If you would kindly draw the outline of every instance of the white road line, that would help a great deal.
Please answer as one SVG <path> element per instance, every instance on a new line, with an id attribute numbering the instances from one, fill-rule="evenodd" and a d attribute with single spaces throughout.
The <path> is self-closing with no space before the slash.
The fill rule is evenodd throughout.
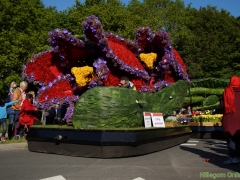
<path id="1" fill-rule="evenodd" d="M 186 146 L 196 146 L 196 144 L 192 144 L 184 143 L 179 145 L 183 146 L 181 145 Z"/>
<path id="2" fill-rule="evenodd" d="M 228 145 L 221 144 L 215 144 L 211 146 L 222 147 L 222 146 L 225 147 Z"/>
<path id="3" fill-rule="evenodd" d="M 214 143 L 218 143 L 221 144 L 219 143 L 225 144 L 228 142 L 224 141 L 214 141 Z"/>
<path id="4" fill-rule="evenodd" d="M 43 179 L 39 179 L 42 180 L 66 180 L 63 176 L 59 175 L 57 176 L 51 177 Z"/>
<path id="5" fill-rule="evenodd" d="M 186 142 L 192 143 L 195 142 L 200 142 L 198 141 L 190 141 L 192 140 Z"/>
<path id="6" fill-rule="evenodd" d="M 219 142 L 226 143 L 226 141 L 216 141 Z"/>
<path id="7" fill-rule="evenodd" d="M 146 180 L 140 177 L 136 178 L 132 180 Z"/>

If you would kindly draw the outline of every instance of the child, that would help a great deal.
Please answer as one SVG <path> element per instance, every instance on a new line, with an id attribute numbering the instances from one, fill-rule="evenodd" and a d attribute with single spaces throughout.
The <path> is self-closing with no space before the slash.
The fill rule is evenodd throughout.
<path id="1" fill-rule="evenodd" d="M 2 126 L 3 131 L 2 132 L 1 141 L 5 141 L 6 125 L 7 110 L 7 106 L 9 106 L 13 104 L 18 102 L 18 100 L 12 101 L 7 103 L 3 103 L 5 102 L 0 98 L 0 123 Z"/>
<path id="2" fill-rule="evenodd" d="M 34 124 L 40 124 L 42 123 L 38 120 L 37 115 L 38 110 L 34 107 L 32 103 L 33 99 L 33 95 L 32 94 L 28 94 L 27 93 L 26 98 L 23 102 L 23 104 L 20 111 L 19 118 L 19 124 L 22 125 L 30 126 Z"/>

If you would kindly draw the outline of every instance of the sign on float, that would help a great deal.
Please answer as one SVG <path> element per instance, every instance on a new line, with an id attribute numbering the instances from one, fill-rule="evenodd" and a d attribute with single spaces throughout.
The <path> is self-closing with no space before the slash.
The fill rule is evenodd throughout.
<path id="1" fill-rule="evenodd" d="M 165 123 L 163 118 L 163 114 L 161 113 L 155 113 L 147 112 L 143 112 L 144 118 L 144 122 L 145 128 L 149 128 L 153 126 L 154 127 L 165 127 Z"/>

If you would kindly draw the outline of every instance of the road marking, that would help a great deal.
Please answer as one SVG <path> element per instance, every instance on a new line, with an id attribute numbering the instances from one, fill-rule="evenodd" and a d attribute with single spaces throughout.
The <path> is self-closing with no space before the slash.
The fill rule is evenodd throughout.
<path id="1" fill-rule="evenodd" d="M 211 146 L 222 147 L 220 146 L 226 147 L 228 145 L 220 144 L 215 144 Z"/>
<path id="2" fill-rule="evenodd" d="M 224 141 L 214 141 L 214 143 L 220 143 L 218 144 L 222 143 L 220 144 L 226 144 L 228 142 Z"/>
<path id="3" fill-rule="evenodd" d="M 186 141 L 190 143 L 196 142 L 200 142 L 198 141 Z"/>
<path id="4" fill-rule="evenodd" d="M 146 180 L 140 177 L 136 178 L 132 180 Z"/>
<path id="5" fill-rule="evenodd" d="M 43 179 L 39 179 L 42 180 L 66 180 L 63 176 L 59 175 L 57 176 L 51 177 Z"/>
<path id="6" fill-rule="evenodd" d="M 188 146 L 196 146 L 196 144 L 192 144 L 184 143 L 179 145 L 183 146 L 181 145 Z"/>

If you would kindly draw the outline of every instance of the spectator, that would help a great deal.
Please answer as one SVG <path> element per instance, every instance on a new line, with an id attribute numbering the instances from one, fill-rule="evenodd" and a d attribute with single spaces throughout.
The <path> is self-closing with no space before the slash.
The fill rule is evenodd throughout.
<path id="1" fill-rule="evenodd" d="M 240 162 L 239 156 L 238 151 L 239 153 L 238 144 L 239 146 L 240 128 L 240 78 L 235 76 L 233 76 L 230 80 L 229 86 L 225 88 L 223 95 L 223 97 L 220 101 L 221 105 L 224 109 L 222 120 L 223 133 L 227 140 L 227 145 L 230 158 L 222 163 L 227 164 L 235 164 Z"/>
<path id="2" fill-rule="evenodd" d="M 176 116 L 177 114 L 178 113 L 174 110 L 172 113 L 172 115 Z"/>
<path id="3" fill-rule="evenodd" d="M 11 82 L 9 90 L 9 94 L 7 95 L 13 95 L 14 90 L 17 88 L 17 85 L 15 81 Z"/>
<path id="4" fill-rule="evenodd" d="M 4 103 L 4 102 L 0 97 L 0 123 L 2 126 L 2 130 L 1 141 L 5 141 L 6 128 L 6 124 L 7 110 L 7 106 L 9 106 L 13 104 L 18 102 L 18 100 L 12 101 L 13 102 Z"/>
<path id="5" fill-rule="evenodd" d="M 192 114 L 191 106 L 188 106 L 186 112 L 185 110 L 185 114 L 193 115 Z"/>
<path id="6" fill-rule="evenodd" d="M 48 110 L 46 114 L 47 114 L 46 119 L 46 123 L 47 125 L 52 124 L 63 124 L 64 122 L 63 123 L 64 116 L 66 112 L 67 107 L 62 105 L 56 104 L 56 105 L 52 107 Z"/>
<path id="7" fill-rule="evenodd" d="M 34 91 L 30 91 L 26 94 L 31 94 L 33 97 L 32 103 L 34 107 L 37 107 L 38 101 L 37 103 L 35 92 Z M 37 116 L 38 119 L 41 119 L 43 115 L 43 111 L 38 111 Z"/>
<path id="8" fill-rule="evenodd" d="M 33 98 L 33 105 L 37 105 L 36 97 L 34 96 L 36 96 L 34 91 L 29 91 L 28 94 L 32 94 Z"/>
<path id="9" fill-rule="evenodd" d="M 18 100 L 18 102 L 12 105 L 12 109 L 13 108 L 15 113 L 13 118 L 13 122 L 9 120 L 11 122 L 9 123 L 12 128 L 14 125 L 14 129 L 15 129 L 18 118 L 22 104 L 25 99 L 26 95 L 25 90 L 27 89 L 28 85 L 28 83 L 24 81 L 23 81 L 20 83 L 20 87 L 15 89 L 13 93 L 12 101 L 13 100 Z M 9 134 L 9 135 L 10 140 L 13 136 L 13 134 Z M 9 131 L 13 132 L 12 129 Z"/>
<path id="10" fill-rule="evenodd" d="M 46 120 L 48 113 L 46 108 L 45 107 L 42 111 L 42 115 L 41 119 L 43 120 L 43 125 L 46 125 Z"/>
<path id="11" fill-rule="evenodd" d="M 8 127 L 8 136 L 11 140 L 11 138 L 13 135 L 13 124 L 15 116 L 15 110 L 11 107 L 13 106 L 8 106 L 7 108 L 8 122 L 9 120 Z M 9 89 L 9 93 L 7 98 L 7 102 L 11 102 L 13 97 L 13 93 L 14 91 L 17 87 L 17 85 L 15 81 L 14 81 L 12 82 L 11 83 Z"/>
<path id="12" fill-rule="evenodd" d="M 33 101 L 33 95 L 31 94 L 27 94 L 26 97 L 26 99 L 24 100 L 22 105 L 21 108 L 19 116 L 19 124 L 22 125 L 29 127 L 30 126 L 34 124 L 40 124 L 42 123 L 38 120 L 37 115 L 38 111 L 37 108 L 34 107 L 32 103 Z"/>
<path id="13" fill-rule="evenodd" d="M 7 99 L 7 102 L 11 102 L 12 100 L 14 90 L 17 88 L 17 85 L 14 81 L 10 84 L 9 91 Z M 10 107 L 7 108 L 11 110 L 9 111 L 13 111 L 14 110 Z"/>
<path id="14" fill-rule="evenodd" d="M 180 114 L 188 115 L 192 115 L 192 111 L 190 106 L 188 106 L 187 109 L 183 108 L 182 108 L 180 112 L 182 112 Z"/>
<path id="15" fill-rule="evenodd" d="M 185 108 L 181 108 L 179 112 L 179 114 L 185 114 L 186 110 Z"/>
<path id="16" fill-rule="evenodd" d="M 130 81 L 129 80 L 126 76 L 125 76 L 121 77 L 121 78 L 120 82 L 118 86 L 121 87 L 127 88 L 130 89 L 136 90 L 136 88 L 132 82 Z"/>

